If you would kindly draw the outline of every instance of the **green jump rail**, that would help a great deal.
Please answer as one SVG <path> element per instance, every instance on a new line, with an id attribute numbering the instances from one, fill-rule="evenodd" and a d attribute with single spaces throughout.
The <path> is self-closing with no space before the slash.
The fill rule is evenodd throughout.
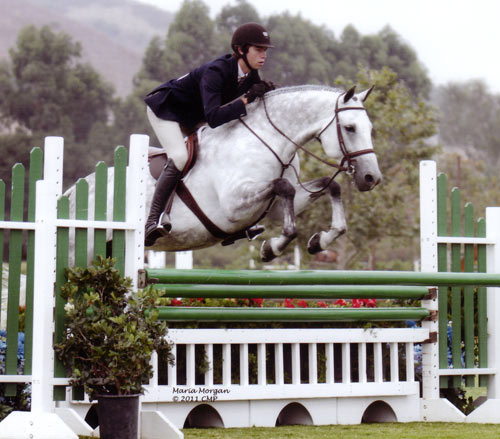
<path id="1" fill-rule="evenodd" d="M 344 286 L 332 285 L 289 285 L 285 286 L 277 285 L 213 285 L 197 284 L 193 285 L 181 284 L 153 284 L 155 288 L 163 291 L 163 297 L 204 298 L 251 298 L 274 299 L 284 298 L 319 299 L 341 298 L 346 299 L 395 299 L 399 298 L 410 299 L 423 299 L 432 297 L 427 287 L 415 286 L 372 286 L 348 285 Z"/>
<path id="2" fill-rule="evenodd" d="M 215 270 L 193 269 L 148 269 L 140 271 L 140 284 L 143 288 L 148 284 L 206 284 L 229 285 L 397 285 L 430 286 L 500 286 L 500 274 L 482 273 L 448 272 L 417 272 L 395 271 L 335 271 L 319 270 L 283 271 L 265 270 L 261 271 L 243 270 Z"/>
<path id="3" fill-rule="evenodd" d="M 419 321 L 430 317 L 430 311 L 424 308 L 303 308 L 237 308 L 205 307 L 158 307 L 159 319 L 171 322 L 177 321 L 188 322 L 279 322 L 327 322 L 388 321 Z"/>

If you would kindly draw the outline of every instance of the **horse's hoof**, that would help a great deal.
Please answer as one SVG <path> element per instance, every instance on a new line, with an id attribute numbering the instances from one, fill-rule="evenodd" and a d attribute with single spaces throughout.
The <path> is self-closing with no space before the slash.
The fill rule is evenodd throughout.
<path id="1" fill-rule="evenodd" d="M 274 253 L 270 244 L 268 241 L 263 241 L 260 251 L 260 254 L 262 262 L 269 262 L 273 260 L 276 256 Z"/>
<path id="2" fill-rule="evenodd" d="M 324 250 L 321 246 L 320 243 L 320 233 L 316 233 L 309 239 L 308 243 L 307 248 L 309 254 L 315 254 L 320 252 Z"/>

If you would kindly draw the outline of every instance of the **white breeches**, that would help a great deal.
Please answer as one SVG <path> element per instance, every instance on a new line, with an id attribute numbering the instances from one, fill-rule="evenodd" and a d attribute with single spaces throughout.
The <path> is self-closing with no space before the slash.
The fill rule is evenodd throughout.
<path id="1" fill-rule="evenodd" d="M 187 161 L 188 156 L 183 133 L 178 122 L 160 119 L 153 112 L 148 106 L 147 109 L 147 116 L 152 127 L 162 146 L 167 154 L 173 161 L 178 170 L 182 171 Z"/>

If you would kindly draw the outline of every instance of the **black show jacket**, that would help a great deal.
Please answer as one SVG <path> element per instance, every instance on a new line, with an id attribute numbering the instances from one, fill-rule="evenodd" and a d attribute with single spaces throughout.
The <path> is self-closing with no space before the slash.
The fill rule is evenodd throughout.
<path id="1" fill-rule="evenodd" d="M 261 82 L 257 70 L 252 70 L 238 86 L 238 63 L 236 58 L 229 54 L 207 63 L 180 78 L 169 81 L 161 85 L 148 94 L 145 101 L 157 117 L 166 120 L 176 121 L 186 128 L 191 129 L 201 122 L 206 121 L 210 127 L 214 128 L 230 121 L 246 115 L 245 105 L 239 97 L 248 91 L 253 84 Z"/>

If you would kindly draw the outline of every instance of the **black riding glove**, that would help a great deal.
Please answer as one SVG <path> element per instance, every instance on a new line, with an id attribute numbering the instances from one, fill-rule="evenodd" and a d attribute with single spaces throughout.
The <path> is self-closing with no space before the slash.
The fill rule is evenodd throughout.
<path id="1" fill-rule="evenodd" d="M 263 80 L 262 79 L 261 84 L 264 84 L 266 92 L 273 90 L 277 89 L 276 88 L 275 84 L 273 82 L 265 80 Z"/>
<path id="2" fill-rule="evenodd" d="M 249 103 L 253 102 L 256 98 L 261 97 L 266 93 L 266 86 L 262 83 L 263 82 L 252 85 L 252 86 L 248 92 L 244 95 L 247 100 L 248 104 Z"/>

